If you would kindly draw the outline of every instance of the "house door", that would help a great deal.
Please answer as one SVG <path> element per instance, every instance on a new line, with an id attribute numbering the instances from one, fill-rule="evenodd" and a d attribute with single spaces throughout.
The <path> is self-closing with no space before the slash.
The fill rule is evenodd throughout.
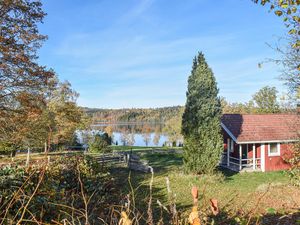
<path id="1" fill-rule="evenodd" d="M 247 159 L 248 157 L 248 146 L 249 145 L 245 144 L 243 145 L 242 146 L 242 159 Z"/>
<path id="2" fill-rule="evenodd" d="M 247 160 L 243 160 L 246 159 L 247 159 L 248 152 L 247 145 L 246 144 L 242 144 L 241 147 L 242 147 L 241 151 L 242 165 L 244 166 L 248 163 Z"/>

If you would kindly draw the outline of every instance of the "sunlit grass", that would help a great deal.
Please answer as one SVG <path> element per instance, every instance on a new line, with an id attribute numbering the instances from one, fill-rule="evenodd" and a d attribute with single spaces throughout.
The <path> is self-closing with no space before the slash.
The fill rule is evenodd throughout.
<path id="1" fill-rule="evenodd" d="M 271 190 L 267 197 L 272 197 L 273 188 L 284 188 L 294 190 L 289 184 L 289 179 L 285 171 L 263 173 L 259 172 L 237 173 L 227 170 L 219 168 L 214 175 L 190 175 L 183 173 L 183 163 L 181 154 L 153 153 L 145 153 L 141 154 L 141 159 L 147 161 L 154 169 L 153 197 L 166 204 L 168 202 L 166 184 L 166 176 L 170 181 L 170 186 L 173 193 L 176 194 L 176 203 L 181 211 L 187 213 L 192 205 L 192 197 L 190 193 L 191 187 L 196 186 L 199 188 L 200 196 L 202 200 L 201 204 L 205 205 L 211 197 L 218 199 L 220 206 L 226 208 L 226 210 L 249 209 L 255 205 L 257 198 L 270 188 Z M 146 207 L 148 193 L 148 186 L 151 175 L 137 172 L 131 172 L 131 182 L 136 191 L 135 196 L 140 207 Z M 130 173 L 126 169 L 121 171 L 116 169 L 113 172 L 114 176 L 124 179 Z M 122 185 L 123 192 L 130 192 L 128 186 Z M 281 201 L 281 196 L 277 194 L 274 198 Z M 268 205 L 261 204 L 261 210 L 265 209 Z M 276 207 L 272 205 L 271 207 Z"/>

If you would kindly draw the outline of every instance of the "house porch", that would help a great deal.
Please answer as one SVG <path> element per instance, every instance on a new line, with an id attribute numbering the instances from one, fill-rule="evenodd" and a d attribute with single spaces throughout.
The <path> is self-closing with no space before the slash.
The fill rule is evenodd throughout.
<path id="1" fill-rule="evenodd" d="M 247 172 L 262 171 L 260 153 L 260 147 L 255 145 L 256 144 L 236 144 L 232 139 L 228 139 L 226 144 L 225 146 L 225 150 L 223 153 L 221 161 L 220 166 L 227 168 L 234 171 L 241 172 Z"/>

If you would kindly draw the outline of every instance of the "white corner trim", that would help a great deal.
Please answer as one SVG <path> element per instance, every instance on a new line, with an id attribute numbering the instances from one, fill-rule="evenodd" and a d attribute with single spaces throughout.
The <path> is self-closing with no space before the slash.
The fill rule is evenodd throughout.
<path id="1" fill-rule="evenodd" d="M 261 168 L 262 172 L 265 172 L 265 144 L 261 144 Z"/>
<path id="2" fill-rule="evenodd" d="M 271 149 L 270 146 L 271 144 L 275 144 L 273 143 L 269 143 L 268 146 L 268 155 L 269 157 L 276 156 L 280 156 L 280 151 L 281 153 L 280 148 L 280 143 L 277 143 L 277 153 L 271 153 L 270 150 Z"/>
<path id="3" fill-rule="evenodd" d="M 237 139 L 236 138 L 225 125 L 221 122 L 221 126 L 233 140 L 237 143 Z"/>

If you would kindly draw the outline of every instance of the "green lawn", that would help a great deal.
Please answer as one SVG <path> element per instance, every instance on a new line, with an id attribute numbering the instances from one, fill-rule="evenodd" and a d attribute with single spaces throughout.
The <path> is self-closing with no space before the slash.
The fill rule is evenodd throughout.
<path id="1" fill-rule="evenodd" d="M 176 194 L 176 202 L 177 208 L 185 213 L 189 212 L 192 205 L 192 198 L 190 193 L 193 186 L 197 186 L 200 193 L 200 205 L 204 205 L 204 208 L 208 206 L 208 202 L 210 198 L 217 198 L 221 208 L 226 211 L 236 211 L 240 210 L 247 211 L 252 210 L 259 201 L 263 202 L 257 207 L 257 211 L 263 212 L 268 208 L 274 208 L 279 211 L 285 201 L 289 201 L 289 197 L 293 198 L 293 196 L 286 196 L 282 195 L 283 190 L 287 193 L 291 192 L 291 195 L 295 194 L 299 197 L 300 191 L 289 185 L 289 178 L 285 171 L 263 173 L 259 172 L 249 173 L 236 173 L 229 170 L 219 169 L 215 175 L 211 176 L 204 176 L 188 175 L 183 173 L 182 163 L 182 155 L 178 154 L 154 153 L 146 152 L 140 155 L 142 159 L 148 161 L 150 165 L 154 168 L 153 197 L 155 202 L 158 200 L 167 205 L 168 201 L 168 197 L 166 185 L 166 176 L 170 181 L 170 185 L 172 193 Z M 139 207 L 145 209 L 148 200 L 149 192 L 149 185 L 151 174 L 145 174 L 137 172 L 131 172 L 125 168 L 114 168 L 111 173 L 119 180 L 124 193 L 131 193 L 130 187 L 126 181 L 130 172 L 130 183 L 134 190 L 136 202 Z M 263 195 L 263 199 L 259 200 Z"/>
<path id="2" fill-rule="evenodd" d="M 177 209 L 184 214 L 189 213 L 192 205 L 191 188 L 194 186 L 198 186 L 200 199 L 199 206 L 205 210 L 209 210 L 209 199 L 214 198 L 218 200 L 219 206 L 222 212 L 233 215 L 238 212 L 246 213 L 252 210 L 258 213 L 265 213 L 268 208 L 274 208 L 277 212 L 284 213 L 300 206 L 300 190 L 290 185 L 287 173 L 283 171 L 262 173 L 261 172 L 247 173 L 238 173 L 223 169 L 218 169 L 215 175 L 204 175 L 200 176 L 194 175 L 190 175 L 183 173 L 183 163 L 181 154 L 163 153 L 153 153 L 150 148 L 142 148 L 137 148 L 136 152 L 140 155 L 141 159 L 146 161 L 154 168 L 154 179 L 152 191 L 153 197 L 153 208 L 155 215 L 160 215 L 160 210 L 156 201 L 158 200 L 167 206 L 170 201 L 170 196 L 167 192 L 166 179 L 168 177 L 170 184 L 172 195 L 176 195 L 175 200 Z M 145 212 L 146 210 L 149 197 L 149 185 L 152 175 L 139 172 L 130 171 L 124 166 L 117 167 L 113 166 L 110 171 L 116 183 L 116 187 L 121 190 L 122 196 L 134 193 L 135 204 L 138 209 Z M 25 164 L 26 154 L 15 157 L 14 162 L 20 164 Z M 31 162 L 45 158 L 45 154 L 31 154 Z M 82 152 L 65 152 L 61 153 L 53 153 L 49 154 L 53 159 L 57 156 L 63 154 L 82 154 Z M 0 160 L 0 164 L 10 163 L 11 159 L 9 157 Z"/>

